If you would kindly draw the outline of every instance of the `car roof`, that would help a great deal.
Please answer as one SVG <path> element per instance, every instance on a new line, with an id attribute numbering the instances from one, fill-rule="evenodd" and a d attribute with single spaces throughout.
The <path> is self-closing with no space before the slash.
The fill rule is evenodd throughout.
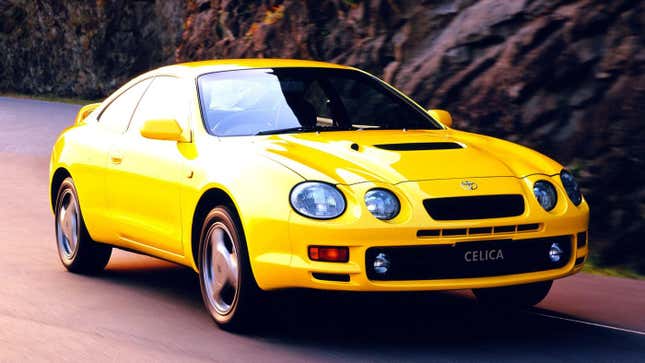
<path id="1" fill-rule="evenodd" d="M 292 68 L 290 67 L 314 68 L 355 69 L 351 67 L 325 62 L 307 60 L 285 59 L 258 58 L 256 59 L 221 59 L 181 63 L 173 65 L 161 67 L 148 73 L 148 75 L 159 75 L 163 74 L 167 75 L 186 76 L 196 77 L 202 74 L 223 71 L 246 69 L 275 68 Z"/>

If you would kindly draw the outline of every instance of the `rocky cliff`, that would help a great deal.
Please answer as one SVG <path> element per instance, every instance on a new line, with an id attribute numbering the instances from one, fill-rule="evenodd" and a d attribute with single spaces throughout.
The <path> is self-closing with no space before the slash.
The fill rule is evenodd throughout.
<path id="1" fill-rule="evenodd" d="M 148 70 L 151 66 L 174 62 L 174 54 L 183 30 L 184 5 L 182 1 L 129 1 L 125 0 L 103 1 L 65 1 L 61 0 L 43 1 L 20 0 L 12 1 L 0 0 L 0 89 L 33 94 L 52 94 L 60 96 L 78 96 L 91 99 L 102 97 L 115 89 L 131 76 Z"/>
<path id="2" fill-rule="evenodd" d="M 230 0 L 152 1 L 98 1 L 94 2 L 56 1 L 0 1 L 0 52 L 0 90 L 91 97 L 101 97 L 135 74 L 161 64 L 198 59 L 244 57 L 284 57 L 317 59 L 357 66 L 377 74 L 409 94 L 424 106 L 451 110 L 457 128 L 476 131 L 506 138 L 535 148 L 567 164 L 578 175 L 592 207 L 592 236 L 605 243 L 593 247 L 603 251 L 601 263 L 627 263 L 645 270 L 643 236 L 645 232 L 645 138 L 642 118 L 645 102 L 645 2 L 628 0 L 468 0 L 446 1 L 338 0 L 316 1 L 289 0 L 235 1 Z"/>

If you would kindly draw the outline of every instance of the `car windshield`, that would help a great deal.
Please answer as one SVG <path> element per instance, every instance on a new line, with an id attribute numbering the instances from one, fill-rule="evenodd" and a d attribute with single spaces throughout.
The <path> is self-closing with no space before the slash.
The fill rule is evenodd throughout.
<path id="1" fill-rule="evenodd" d="M 278 68 L 274 69 L 252 69 L 211 73 L 200 76 L 198 82 L 201 107 L 205 125 L 209 133 L 218 136 L 234 136 L 261 135 L 302 132 L 375 129 L 441 129 L 442 127 L 427 114 L 377 79 L 358 71 L 320 68 Z"/>

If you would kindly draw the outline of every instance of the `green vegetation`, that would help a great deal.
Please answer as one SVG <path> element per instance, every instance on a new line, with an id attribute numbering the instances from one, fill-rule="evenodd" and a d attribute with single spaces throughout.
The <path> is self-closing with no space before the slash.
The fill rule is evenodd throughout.
<path id="1" fill-rule="evenodd" d="M 597 266 L 592 262 L 586 262 L 584 269 L 583 267 L 583 272 L 600 275 L 615 277 L 627 278 L 638 279 L 645 279 L 645 275 L 642 275 L 632 269 L 624 266 Z"/>

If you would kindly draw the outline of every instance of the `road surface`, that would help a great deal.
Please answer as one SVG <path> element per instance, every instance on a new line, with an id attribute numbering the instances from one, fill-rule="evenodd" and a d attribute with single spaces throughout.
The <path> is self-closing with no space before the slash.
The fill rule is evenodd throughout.
<path id="1" fill-rule="evenodd" d="M 645 361 L 645 282 L 583 274 L 557 281 L 547 299 L 535 309 L 511 313 L 479 307 L 467 291 L 425 294 L 324 294 L 293 291 L 272 294 L 267 316 L 253 335 L 237 335 L 218 330 L 202 307 L 197 277 L 190 270 L 151 258 L 116 250 L 105 274 L 95 278 L 67 273 L 58 260 L 47 193 L 47 171 L 49 150 L 59 132 L 71 123 L 79 106 L 0 97 L 0 355 L 0 361 L 183 361 L 258 362 L 323 361 Z"/>

